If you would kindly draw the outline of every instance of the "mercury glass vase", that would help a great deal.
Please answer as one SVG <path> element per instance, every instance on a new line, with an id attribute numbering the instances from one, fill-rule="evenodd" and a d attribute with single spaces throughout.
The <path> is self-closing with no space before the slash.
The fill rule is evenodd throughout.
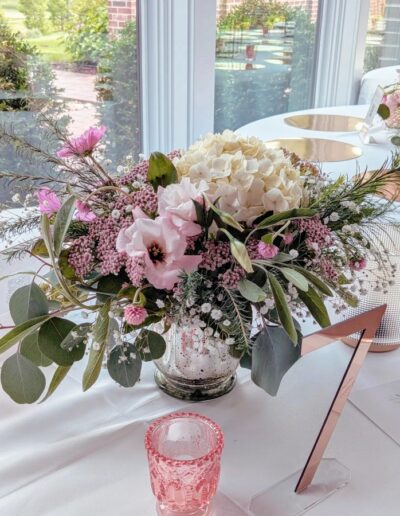
<path id="1" fill-rule="evenodd" d="M 224 440 L 221 428 L 211 420 L 201 415 L 192 413 L 174 413 L 157 420 L 151 424 L 146 433 L 145 442 L 148 458 L 152 490 L 157 499 L 157 512 L 159 516 L 204 516 L 209 514 L 210 504 L 216 492 L 220 474 L 220 464 Z"/>
<path id="2" fill-rule="evenodd" d="M 236 371 L 239 365 L 239 359 L 232 357 L 229 351 L 230 346 L 226 344 L 220 338 L 208 337 L 199 327 L 181 327 L 177 325 L 173 325 L 166 336 L 166 351 L 162 358 L 155 361 L 156 368 L 155 377 L 156 382 L 163 391 L 176 398 L 193 401 L 201 401 L 216 398 L 227 393 L 234 387 L 236 378 Z"/>

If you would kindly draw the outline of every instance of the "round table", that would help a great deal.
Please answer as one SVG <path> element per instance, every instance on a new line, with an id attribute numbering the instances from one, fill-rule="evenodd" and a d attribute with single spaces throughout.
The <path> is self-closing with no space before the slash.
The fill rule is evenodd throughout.
<path id="1" fill-rule="evenodd" d="M 141 382 L 132 389 L 124 389 L 116 385 L 103 370 L 99 382 L 86 393 L 81 393 L 81 381 L 84 363 L 76 363 L 55 394 L 41 406 L 19 406 L 13 403 L 4 393 L 0 393 L 0 516 L 155 516 L 155 501 L 151 492 L 143 440 L 147 425 L 155 418 L 176 410 L 196 411 L 214 419 L 222 426 L 226 441 L 222 462 L 220 491 L 240 505 L 243 511 L 230 509 L 220 516 L 234 516 L 244 514 L 252 496 L 303 467 L 351 354 L 351 349 L 338 342 L 303 357 L 286 375 L 276 398 L 270 397 L 251 382 L 247 371 L 240 370 L 238 384 L 232 392 L 221 398 L 195 405 L 172 399 L 157 389 L 152 378 L 153 365 L 145 364 Z M 352 471 L 352 479 L 349 485 L 309 511 L 310 516 L 395 516 L 399 515 L 400 446 L 350 403 L 348 402 L 325 456 L 336 458 Z M 365 388 L 400 379 L 400 351 L 378 356 L 368 356 L 355 388 Z M 254 134 L 267 139 L 285 135 L 299 135 L 300 131 L 283 125 L 282 116 L 257 122 L 240 130 L 241 134 Z M 387 154 L 386 148 L 366 149 L 362 160 L 370 158 L 378 166 Z M 355 163 L 341 163 L 339 168 L 354 171 Z M 357 135 L 339 135 L 342 140 L 357 139 Z M 351 108 L 334 108 L 331 112 L 342 113 Z M 48 378 L 53 372 L 51 367 L 46 369 Z M 365 107 L 351 112 L 362 114 Z M 331 164 L 330 170 L 335 171 L 338 164 Z M 5 315 L 0 320 L 5 323 Z"/>
<path id="2" fill-rule="evenodd" d="M 237 133 L 244 136 L 255 136 L 263 140 L 273 140 L 281 138 L 289 138 L 302 137 L 332 139 L 358 146 L 362 149 L 363 154 L 359 158 L 346 161 L 326 162 L 322 164 L 322 169 L 332 177 L 336 177 L 342 174 L 354 175 L 358 170 L 373 169 L 378 169 L 390 156 L 395 147 L 389 143 L 370 144 L 366 145 L 362 143 L 358 132 L 324 132 L 301 129 L 288 125 L 284 120 L 287 116 L 306 114 L 326 114 L 345 115 L 364 118 L 367 112 L 369 106 L 365 105 L 354 105 L 352 106 L 345 106 L 313 109 L 294 112 L 289 114 L 282 114 L 255 121 L 238 129 Z M 385 135 L 379 133 L 379 141 L 384 141 Z"/>

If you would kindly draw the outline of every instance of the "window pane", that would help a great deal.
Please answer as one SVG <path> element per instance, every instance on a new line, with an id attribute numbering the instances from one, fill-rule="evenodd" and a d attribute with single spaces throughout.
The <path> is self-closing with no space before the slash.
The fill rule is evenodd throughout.
<path id="1" fill-rule="evenodd" d="M 116 163 L 130 153 L 134 158 L 140 150 L 136 21 L 136 0 L 0 0 L 0 124 L 12 127 L 16 134 L 27 138 L 32 144 L 46 148 L 52 152 L 56 151 L 57 143 L 46 138 L 43 124 L 40 120 L 41 113 L 58 118 L 61 129 L 77 136 L 93 125 L 107 125 L 107 133 L 104 139 L 106 156 Z M 23 155 L 17 156 L 12 146 L 3 144 L 0 150 L 0 169 L 23 173 L 27 170 L 41 176 L 47 164 L 33 162 L 28 164 Z M 3 187 L 0 194 L 0 202 L 10 197 L 10 187 Z"/>
<path id="2" fill-rule="evenodd" d="M 319 0 L 217 0 L 217 19 L 215 109 L 215 130 L 220 131 L 226 128 L 235 129 L 254 120 L 280 113 L 311 107 L 313 98 L 314 68 Z"/>
<path id="3" fill-rule="evenodd" d="M 370 5 L 368 27 L 364 65 L 365 72 L 376 68 L 399 65 L 400 61 L 400 4 L 399 0 L 370 0 Z"/>

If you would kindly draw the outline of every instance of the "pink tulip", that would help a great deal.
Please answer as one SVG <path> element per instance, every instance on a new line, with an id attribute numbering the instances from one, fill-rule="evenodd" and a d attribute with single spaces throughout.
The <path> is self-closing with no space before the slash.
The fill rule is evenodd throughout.
<path id="1" fill-rule="evenodd" d="M 266 259 L 270 259 L 274 257 L 278 254 L 279 250 L 280 249 L 276 246 L 272 244 L 263 242 L 264 241 L 260 241 L 258 244 L 258 252 L 262 258 Z"/>
<path id="2" fill-rule="evenodd" d="M 184 255 L 187 247 L 186 239 L 168 218 L 158 216 L 155 220 L 151 219 L 139 218 L 129 227 L 120 231 L 117 240 L 117 251 L 126 253 L 130 257 L 138 257 L 143 259 L 144 267 L 144 274 L 147 279 L 155 288 L 171 290 L 177 282 L 182 271 L 191 272 L 195 270 L 202 260 L 202 256 Z"/>
<path id="3" fill-rule="evenodd" d="M 57 152 L 57 156 L 63 158 L 73 157 L 77 155 L 86 155 L 91 153 L 98 143 L 103 137 L 107 129 L 104 125 L 99 127 L 92 127 L 87 130 L 80 136 L 72 139 L 66 144 Z"/>
<path id="4" fill-rule="evenodd" d="M 96 219 L 96 215 L 91 211 L 89 206 L 79 200 L 77 200 L 76 205 L 77 212 L 76 213 L 76 219 L 80 221 L 86 222 L 90 222 Z"/>
<path id="5" fill-rule="evenodd" d="M 38 198 L 39 202 L 39 208 L 42 213 L 49 215 L 51 215 L 58 212 L 61 207 L 61 202 L 57 195 L 48 188 L 42 188 L 36 194 Z"/>

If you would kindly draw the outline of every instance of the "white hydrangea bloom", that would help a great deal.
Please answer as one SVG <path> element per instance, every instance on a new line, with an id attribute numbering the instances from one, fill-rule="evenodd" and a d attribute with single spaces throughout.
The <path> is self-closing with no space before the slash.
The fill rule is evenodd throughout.
<path id="1" fill-rule="evenodd" d="M 211 199 L 219 198 L 219 205 L 220 209 L 231 214 L 236 220 L 250 224 L 257 217 L 267 211 L 279 212 L 298 207 L 306 201 L 303 178 L 298 167 L 295 167 L 281 149 L 269 149 L 264 142 L 254 137 L 244 138 L 227 129 L 221 134 L 208 134 L 190 147 L 188 151 L 181 156 L 174 159 L 174 163 L 180 177 L 188 177 L 197 187 L 203 179 L 208 183 L 208 194 Z"/>

